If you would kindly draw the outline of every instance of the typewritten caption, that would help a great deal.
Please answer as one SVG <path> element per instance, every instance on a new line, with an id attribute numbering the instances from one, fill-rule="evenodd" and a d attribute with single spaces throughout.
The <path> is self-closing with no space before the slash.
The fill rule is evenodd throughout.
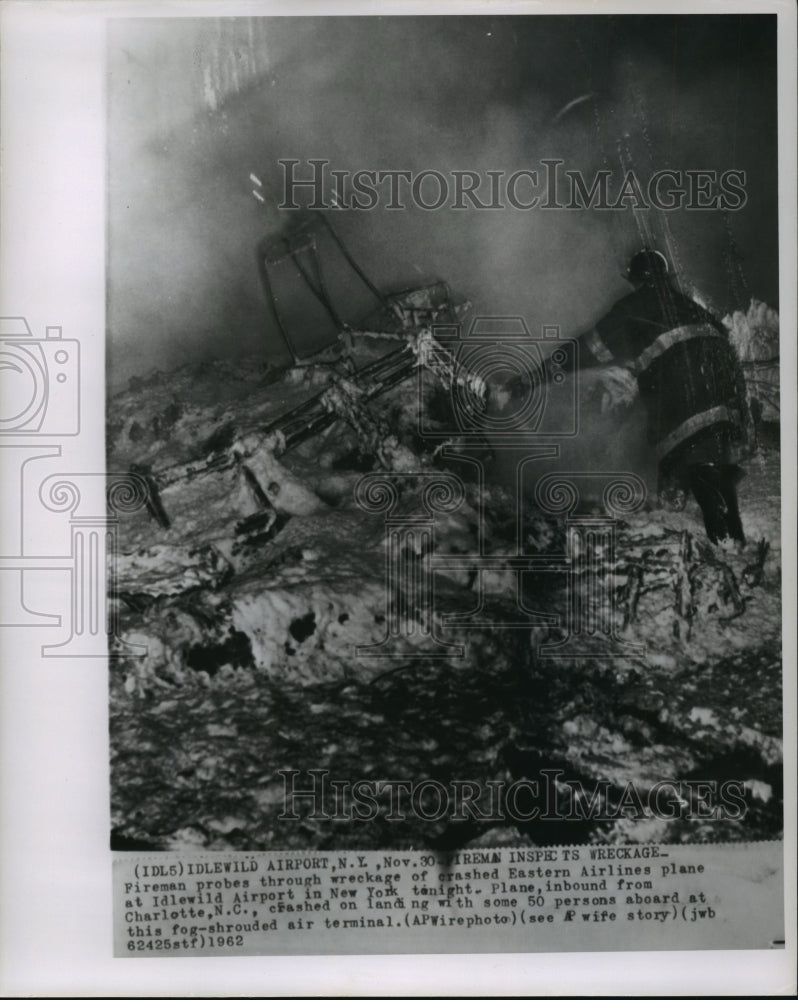
<path id="1" fill-rule="evenodd" d="M 770 842 L 741 845 L 649 845 L 493 848 L 439 854 L 428 852 L 305 852 L 114 855 L 115 956 L 128 957 L 278 954 L 545 951 L 780 947 L 783 938 L 782 843 Z"/>

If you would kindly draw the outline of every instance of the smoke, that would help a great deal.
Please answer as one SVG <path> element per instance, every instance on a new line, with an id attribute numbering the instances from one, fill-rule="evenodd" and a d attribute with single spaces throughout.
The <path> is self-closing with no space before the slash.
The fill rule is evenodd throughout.
<path id="1" fill-rule="evenodd" d="M 109 176 L 108 335 L 112 382 L 119 384 L 132 374 L 200 359 L 258 354 L 279 362 L 287 358 L 269 316 L 255 270 L 254 247 L 261 236 L 279 233 L 287 213 L 276 210 L 283 175 L 278 159 L 328 159 L 333 170 L 473 171 L 536 169 L 550 157 L 590 178 L 596 171 L 634 169 L 642 178 L 664 169 L 746 170 L 748 202 L 741 211 L 567 210 L 429 211 L 416 207 L 332 213 L 335 226 L 378 287 L 391 291 L 441 278 L 473 302 L 476 315 L 522 315 L 536 336 L 542 324 L 558 324 L 567 335 L 590 326 L 628 287 L 620 276 L 629 254 L 650 239 L 669 252 L 683 288 L 695 287 L 722 313 L 746 306 L 751 295 L 777 305 L 775 16 L 477 17 L 236 18 L 232 19 L 116 21 L 109 40 Z M 371 303 L 367 290 L 342 280 L 330 288 L 344 318 L 355 321 Z M 328 334 L 316 326 L 295 332 L 306 347 Z M 251 196 L 250 172 L 264 179 L 265 206 Z M 306 289 L 283 290 L 285 309 Z"/>

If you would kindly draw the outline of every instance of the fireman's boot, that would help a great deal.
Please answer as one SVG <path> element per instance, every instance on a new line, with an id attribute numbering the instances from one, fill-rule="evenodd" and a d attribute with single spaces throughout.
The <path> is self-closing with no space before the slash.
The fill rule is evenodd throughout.
<path id="1" fill-rule="evenodd" d="M 745 539 L 739 512 L 735 487 L 740 475 L 738 467 L 731 465 L 704 464 L 691 466 L 689 471 L 691 489 L 702 511 L 706 532 L 710 540 L 715 543 L 731 538 L 745 545 Z"/>
<path id="2" fill-rule="evenodd" d="M 728 513 L 727 523 L 730 537 L 739 542 L 744 546 L 746 541 L 739 510 L 736 489 L 737 482 L 745 475 L 738 465 L 727 464 L 721 466 L 721 473 L 724 485 L 724 493 L 727 505 Z"/>
<path id="3" fill-rule="evenodd" d="M 680 512 L 684 510 L 687 500 L 687 490 L 689 479 L 685 465 L 665 461 L 660 464 L 658 471 L 657 500 L 659 507 L 667 511 Z"/>

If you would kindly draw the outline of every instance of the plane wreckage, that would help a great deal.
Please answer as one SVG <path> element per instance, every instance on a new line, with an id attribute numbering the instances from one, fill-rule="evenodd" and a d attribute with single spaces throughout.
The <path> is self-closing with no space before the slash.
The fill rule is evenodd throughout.
<path id="1" fill-rule="evenodd" d="M 580 505 L 552 478 L 503 481 L 486 460 L 495 442 L 451 423 L 452 400 L 466 400 L 476 414 L 497 413 L 513 399 L 452 346 L 467 309 L 442 281 L 385 295 L 367 278 L 324 216 L 312 215 L 257 247 L 257 265 L 272 317 L 291 361 L 280 369 L 260 360 L 208 361 L 135 379 L 111 400 L 108 416 L 108 467 L 133 470 L 148 496 L 144 509 L 118 520 L 119 548 L 111 588 L 121 646 L 111 670 L 112 788 L 117 844 L 213 849 L 457 847 L 465 843 L 545 843 L 767 839 L 779 833 L 781 776 L 779 448 L 763 419 L 739 491 L 749 550 L 724 552 L 706 541 L 698 510 L 660 510 L 629 476 L 612 518 L 590 498 Z M 631 786 L 644 798 L 661 782 L 737 779 L 745 786 L 745 815 L 713 821 L 673 814 L 560 823 L 383 822 L 388 806 L 377 792 L 378 818 L 366 825 L 305 814 L 299 823 L 277 822 L 286 791 L 279 770 L 327 768 L 334 777 L 490 782 L 549 776 L 557 795 L 567 796 L 574 783 L 616 807 Z M 772 349 L 778 316 L 755 304 L 729 323 L 763 416 L 778 410 Z M 366 319 L 350 325 L 322 266 L 322 240 L 376 301 Z M 277 287 L 289 268 L 328 322 L 328 342 L 307 344 Z M 434 432 L 421 434 L 420 409 Z M 319 792 L 335 814 L 330 788 Z"/>

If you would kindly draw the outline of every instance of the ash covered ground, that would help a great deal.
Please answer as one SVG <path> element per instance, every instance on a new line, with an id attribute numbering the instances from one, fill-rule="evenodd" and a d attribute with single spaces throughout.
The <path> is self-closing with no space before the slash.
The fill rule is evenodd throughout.
<path id="1" fill-rule="evenodd" d="M 507 482 L 473 479 L 418 435 L 419 384 L 428 413 L 443 412 L 448 395 L 433 371 L 398 383 L 369 401 L 347 392 L 348 376 L 327 365 L 277 371 L 260 361 L 202 363 L 137 379 L 108 402 L 108 471 L 136 471 L 151 488 L 149 508 L 121 518 L 113 592 L 123 640 L 147 646 L 146 657 L 119 656 L 110 669 L 113 846 L 122 849 L 450 849 L 468 844 L 752 840 L 781 836 L 782 770 L 780 468 L 771 355 L 776 318 L 759 305 L 728 320 L 760 417 L 759 434 L 741 463 L 740 504 L 748 545 L 741 553 L 709 545 L 695 504 L 677 513 L 650 502 L 616 524 L 615 550 L 595 569 L 616 610 L 616 625 L 625 642 L 645 644 L 645 652 L 613 660 L 584 654 L 565 661 L 540 656 L 540 645 L 563 636 L 557 627 L 497 628 L 516 598 L 514 573 L 483 573 L 486 598 L 481 628 L 442 627 L 441 615 L 476 607 L 475 572 L 464 565 L 435 573 L 435 629 L 464 648 L 463 658 L 415 659 L 421 631 L 397 637 L 406 659 L 359 658 L 354 648 L 381 642 L 387 629 L 385 523 L 355 503 L 355 486 L 369 470 L 398 473 L 400 503 L 410 510 L 418 504 L 422 478 L 406 475 L 456 469 L 466 484 L 463 503 L 435 519 L 434 552 L 422 546 L 412 555 L 419 564 L 435 556 L 474 554 L 481 526 L 488 554 L 499 560 L 513 557 L 517 526 Z M 613 818 L 541 819 L 524 822 L 391 815 L 391 796 L 382 781 L 489 782 L 544 781 L 556 797 L 568 796 L 571 781 L 617 805 L 631 787 L 642 799 L 657 782 L 745 782 L 744 808 L 736 818 L 641 815 L 633 807 Z M 296 787 L 305 788 L 313 769 L 326 769 L 336 782 L 374 781 L 377 812 L 369 821 L 336 817 L 337 803 L 328 787 L 321 812 L 308 800 L 295 800 L 296 819 L 282 819 L 286 782 L 280 770 L 297 771 Z M 293 449 L 265 429 L 286 412 L 325 391 L 335 420 Z M 532 549 L 564 551 L 564 522 L 529 503 L 522 530 Z M 524 577 L 525 603 L 541 613 L 561 613 L 566 599 L 565 576 Z M 358 368 L 387 351 L 386 342 L 363 340 L 353 351 Z M 409 601 L 402 614 L 419 614 Z"/>

